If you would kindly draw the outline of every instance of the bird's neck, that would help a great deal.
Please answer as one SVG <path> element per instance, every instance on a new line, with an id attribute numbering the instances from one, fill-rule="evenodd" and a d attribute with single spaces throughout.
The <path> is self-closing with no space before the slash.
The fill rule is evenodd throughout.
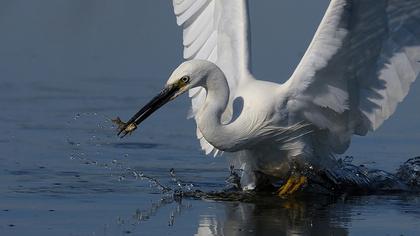
<path id="1" fill-rule="evenodd" d="M 230 94 L 228 84 L 223 72 L 218 71 L 215 73 L 213 73 L 207 77 L 203 86 L 206 89 L 207 93 L 206 99 L 203 106 L 201 108 L 196 117 L 198 127 L 206 140 L 215 147 L 219 149 L 224 150 L 228 149 L 230 144 L 229 144 L 227 139 L 231 136 L 229 131 L 227 125 L 222 124 L 222 115 L 225 111 L 228 104 Z"/>

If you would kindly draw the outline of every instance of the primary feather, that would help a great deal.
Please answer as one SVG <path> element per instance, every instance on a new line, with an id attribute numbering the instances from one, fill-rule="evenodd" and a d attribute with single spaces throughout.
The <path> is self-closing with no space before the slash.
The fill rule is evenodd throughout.
<path id="1" fill-rule="evenodd" d="M 420 0 L 333 0 L 330 5 L 308 49 L 293 75 L 287 83 L 290 93 L 291 104 L 298 107 L 305 117 L 320 128 L 329 130 L 330 143 L 337 153 L 341 153 L 346 150 L 352 134 L 364 135 L 369 131 L 375 130 L 388 118 L 394 113 L 398 103 L 402 101 L 407 94 L 411 83 L 419 76 L 420 66 Z"/>

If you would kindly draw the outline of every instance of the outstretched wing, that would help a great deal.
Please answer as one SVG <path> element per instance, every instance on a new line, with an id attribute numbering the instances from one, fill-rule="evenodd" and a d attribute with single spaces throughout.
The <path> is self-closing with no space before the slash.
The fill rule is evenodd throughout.
<path id="1" fill-rule="evenodd" d="M 289 87 L 290 96 L 288 105 L 291 110 L 298 113 L 321 129 L 329 131 L 326 140 L 336 153 L 341 153 L 346 150 L 352 134 L 364 135 L 369 131 L 375 130 L 388 118 L 393 114 L 398 103 L 402 101 L 407 94 L 411 83 L 419 76 L 420 66 L 420 0 L 332 0 L 328 9 L 313 39 L 302 60 L 292 76 L 286 83 Z"/>
<path id="2" fill-rule="evenodd" d="M 246 0 L 173 0 L 174 11 L 177 19 L 177 24 L 183 27 L 183 35 L 184 57 L 186 60 L 197 59 L 204 59 L 213 62 L 221 68 L 227 78 L 230 91 L 231 101 L 235 94 L 235 90 L 244 78 L 249 75 L 248 17 L 247 14 L 247 4 Z M 194 116 L 204 103 L 206 93 L 204 89 L 200 87 L 189 91 L 190 97 L 192 97 L 192 116 Z M 206 141 L 197 127 L 197 134 L 203 150 L 208 154 L 214 150 L 217 155 L 217 150 Z M 229 108 L 224 117 L 227 121 L 231 119 L 231 111 Z"/>

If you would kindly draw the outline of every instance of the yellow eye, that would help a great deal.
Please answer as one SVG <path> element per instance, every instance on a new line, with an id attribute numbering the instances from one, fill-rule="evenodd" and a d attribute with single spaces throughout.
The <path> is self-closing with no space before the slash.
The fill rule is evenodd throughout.
<path id="1" fill-rule="evenodd" d="M 190 79 L 190 77 L 188 76 L 184 76 L 179 80 L 182 82 L 186 84 L 187 83 L 189 83 Z"/>

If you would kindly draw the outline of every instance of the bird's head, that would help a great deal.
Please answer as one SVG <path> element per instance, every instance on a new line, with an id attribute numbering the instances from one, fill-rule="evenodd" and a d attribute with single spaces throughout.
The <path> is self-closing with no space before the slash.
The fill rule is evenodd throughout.
<path id="1" fill-rule="evenodd" d="M 210 62 L 202 60 L 191 60 L 182 63 L 174 70 L 166 83 L 165 88 L 173 88 L 176 90 L 174 94 L 170 100 L 171 100 L 177 97 L 190 89 L 198 86 L 202 86 L 205 82 L 205 80 L 208 76 L 208 75 L 211 70 L 215 65 Z"/>
<path id="2" fill-rule="evenodd" d="M 112 121 L 118 125 L 119 132 L 118 135 L 124 136 L 134 131 L 138 125 L 163 105 L 189 90 L 190 89 L 204 84 L 206 79 L 211 71 L 211 69 L 217 66 L 210 62 L 202 60 L 190 60 L 192 61 L 187 61 L 178 66 L 173 72 L 161 92 L 142 108 L 127 122 L 123 122 L 118 118 Z"/>

